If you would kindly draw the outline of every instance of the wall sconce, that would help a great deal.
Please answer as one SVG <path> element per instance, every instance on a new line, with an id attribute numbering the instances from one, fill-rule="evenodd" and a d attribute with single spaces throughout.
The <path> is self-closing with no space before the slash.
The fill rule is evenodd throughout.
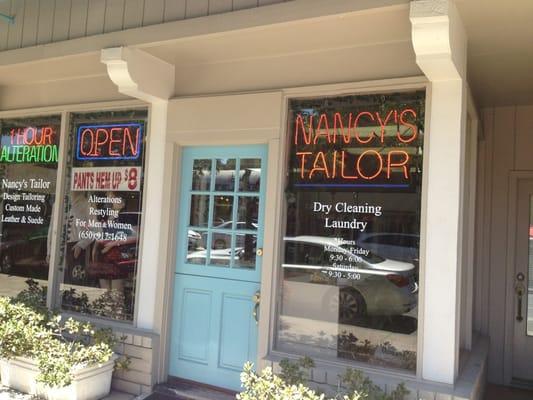
<path id="1" fill-rule="evenodd" d="M 6 20 L 8 23 L 13 24 L 14 24 L 15 20 L 15 18 L 14 16 L 10 16 L 2 13 L 0 13 L 0 19 Z"/>

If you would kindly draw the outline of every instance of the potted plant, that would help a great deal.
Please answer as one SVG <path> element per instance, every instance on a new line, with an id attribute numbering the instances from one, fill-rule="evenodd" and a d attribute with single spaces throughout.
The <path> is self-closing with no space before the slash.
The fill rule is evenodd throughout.
<path id="1" fill-rule="evenodd" d="M 116 343 L 116 338 L 109 329 L 95 330 L 90 324 L 77 321 L 70 318 L 63 322 L 60 316 L 37 310 L 6 297 L 0 297 L 0 371 L 2 384 L 19 391 L 42 397 L 49 400 L 90 400 L 103 398 L 110 392 L 111 378 L 116 358 L 112 349 Z"/>

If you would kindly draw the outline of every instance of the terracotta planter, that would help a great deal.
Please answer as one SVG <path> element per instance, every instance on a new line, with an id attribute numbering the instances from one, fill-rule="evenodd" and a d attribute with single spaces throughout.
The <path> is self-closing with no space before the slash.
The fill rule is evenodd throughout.
<path id="1" fill-rule="evenodd" d="M 0 359 L 0 369 L 1 381 L 3 385 L 22 392 L 43 397 L 48 400 L 95 400 L 100 399 L 108 395 L 110 391 L 111 381 L 115 358 L 103 364 L 87 367 L 78 368 L 74 370 L 72 383 L 66 387 L 58 388 L 51 388 L 36 380 L 38 374 L 39 374 L 37 362 L 31 359 L 21 357 L 17 357 L 9 360 Z"/>

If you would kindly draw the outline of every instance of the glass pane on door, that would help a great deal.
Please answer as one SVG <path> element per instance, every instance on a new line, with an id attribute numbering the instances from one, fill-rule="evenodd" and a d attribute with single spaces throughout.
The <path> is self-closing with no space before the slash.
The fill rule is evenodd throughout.
<path id="1" fill-rule="evenodd" d="M 259 229 L 259 213 L 261 181 L 261 158 L 231 158 L 225 159 L 215 158 L 213 159 L 193 159 L 192 184 L 190 194 L 190 204 L 188 234 L 189 243 L 186 258 L 186 263 L 200 265 L 253 270 L 256 268 L 257 236 Z M 239 171 L 238 177 L 239 181 L 236 185 L 235 171 Z"/>

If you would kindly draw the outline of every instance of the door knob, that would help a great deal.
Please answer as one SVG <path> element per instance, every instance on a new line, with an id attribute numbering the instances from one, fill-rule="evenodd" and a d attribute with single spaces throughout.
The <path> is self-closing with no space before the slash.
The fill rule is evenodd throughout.
<path id="1" fill-rule="evenodd" d="M 260 299 L 260 291 L 257 291 L 252 298 L 252 300 L 255 305 L 254 304 L 253 316 L 257 326 L 259 319 L 259 314 L 258 316 L 259 311 Z"/>
<path id="2" fill-rule="evenodd" d="M 515 293 L 517 296 L 517 311 L 516 320 L 519 322 L 523 321 L 522 310 L 522 302 L 523 296 L 525 292 L 525 287 L 523 283 L 524 278 L 524 274 L 520 273 L 518 273 L 516 279 L 517 277 L 517 282 L 515 286 Z"/>
<path id="3" fill-rule="evenodd" d="M 258 248 L 256 251 L 256 255 L 260 257 L 263 255 L 263 250 L 262 248 Z"/>

